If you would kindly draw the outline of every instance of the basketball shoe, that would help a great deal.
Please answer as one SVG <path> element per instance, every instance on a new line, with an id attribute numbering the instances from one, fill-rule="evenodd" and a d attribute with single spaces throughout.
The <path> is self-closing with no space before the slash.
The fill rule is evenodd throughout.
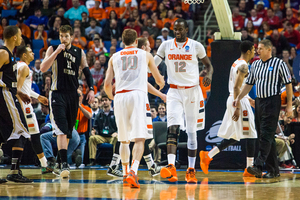
<path id="1" fill-rule="evenodd" d="M 188 183 L 196 183 L 197 185 L 197 180 L 195 176 L 196 170 L 193 168 L 188 168 L 186 174 L 185 179 L 187 182 Z"/>
<path id="2" fill-rule="evenodd" d="M 168 166 L 161 168 L 160 174 L 162 178 L 167 178 L 170 182 L 174 182 L 178 181 L 177 173 L 176 172 L 176 168 L 173 164 L 169 164 Z"/>
<path id="3" fill-rule="evenodd" d="M 202 170 L 205 174 L 208 174 L 209 165 L 210 163 L 213 159 L 208 156 L 208 152 L 206 151 L 200 151 L 199 155 L 200 157 L 200 166 Z"/>

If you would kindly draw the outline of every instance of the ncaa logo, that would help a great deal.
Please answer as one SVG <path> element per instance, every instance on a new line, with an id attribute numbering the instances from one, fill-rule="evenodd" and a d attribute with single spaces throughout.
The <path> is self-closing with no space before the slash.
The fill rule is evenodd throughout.
<path id="1" fill-rule="evenodd" d="M 219 143 L 224 139 L 217 136 L 218 131 L 222 122 L 222 120 L 218 120 L 218 121 L 213 124 L 212 124 L 211 128 L 207 131 L 206 135 L 205 140 L 207 143 Z"/>
<path id="2" fill-rule="evenodd" d="M 185 46 L 186 53 L 187 52 L 189 52 L 190 47 L 189 46 Z"/>
<path id="3" fill-rule="evenodd" d="M 12 57 L 11 60 L 14 61 L 14 57 Z"/>
<path id="4" fill-rule="evenodd" d="M 271 66 L 267 69 L 270 71 L 274 70 L 273 69 L 273 67 Z"/>

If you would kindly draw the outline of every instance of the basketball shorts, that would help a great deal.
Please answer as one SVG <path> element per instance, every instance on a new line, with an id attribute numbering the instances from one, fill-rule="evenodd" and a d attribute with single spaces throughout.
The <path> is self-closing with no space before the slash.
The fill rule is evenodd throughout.
<path id="1" fill-rule="evenodd" d="M 193 133 L 199 130 L 203 130 L 205 127 L 205 112 L 203 95 L 200 86 L 196 86 L 188 89 L 176 89 L 170 88 L 167 94 L 167 126 L 169 127 L 173 125 L 180 125 L 180 130 L 186 130 L 187 133 Z"/>
<path id="2" fill-rule="evenodd" d="M 218 136 L 227 139 L 233 139 L 239 141 L 240 139 L 251 138 L 257 138 L 257 133 L 255 127 L 254 115 L 249 101 L 247 97 L 245 97 L 240 101 L 241 105 L 240 114 L 238 121 L 233 121 L 232 119 L 235 109 L 233 106 L 234 97 L 233 96 L 229 96 L 227 100 L 227 108 L 224 115 L 222 123 L 218 131 Z"/>
<path id="3" fill-rule="evenodd" d="M 50 117 L 51 122 L 53 129 L 53 134 L 58 135 L 63 135 L 63 134 L 67 135 L 67 138 L 72 138 L 72 131 L 74 126 L 75 126 L 77 115 L 79 104 L 79 97 L 77 91 L 50 91 L 49 95 Z"/>
<path id="4" fill-rule="evenodd" d="M 22 101 L 22 106 L 24 111 L 26 123 L 27 123 L 28 128 L 30 135 L 39 133 L 39 127 L 36 116 L 35 114 L 32 106 L 30 102 L 30 104 L 26 104 L 23 102 Z"/>
<path id="5" fill-rule="evenodd" d="M 0 87 L 0 131 L 2 134 L 3 140 L 7 141 L 13 139 L 19 139 L 21 135 L 22 136 L 26 138 L 30 138 L 23 110 L 22 109 L 21 105 L 18 98 L 16 96 L 16 92 L 15 92 L 11 89 L 4 87 Z"/>
<path id="6" fill-rule="evenodd" d="M 148 100 L 147 94 L 144 92 L 135 90 L 129 92 L 116 94 L 114 98 L 114 112 L 118 129 L 118 141 L 130 141 L 134 142 L 136 138 L 140 138 L 149 139 L 153 138 L 152 127 L 152 123 L 150 110 L 150 106 Z"/>

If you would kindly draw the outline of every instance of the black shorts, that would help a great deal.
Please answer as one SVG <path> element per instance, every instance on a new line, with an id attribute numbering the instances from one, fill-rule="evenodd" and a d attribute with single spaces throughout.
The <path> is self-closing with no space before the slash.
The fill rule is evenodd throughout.
<path id="1" fill-rule="evenodd" d="M 79 97 L 77 91 L 50 91 L 49 97 L 50 113 L 50 117 L 52 125 L 54 129 L 54 134 L 59 135 L 63 134 L 67 135 L 67 138 L 72 138 L 72 131 L 74 126 L 75 126 L 77 115 L 79 104 Z"/>
<path id="2" fill-rule="evenodd" d="M 29 137 L 28 129 L 23 110 L 14 90 L 4 87 L 0 87 L 0 130 L 2 137 L 0 137 L 0 142 L 6 142 L 9 138 L 13 139 L 17 139 L 22 135 L 26 136 L 24 137 Z"/>

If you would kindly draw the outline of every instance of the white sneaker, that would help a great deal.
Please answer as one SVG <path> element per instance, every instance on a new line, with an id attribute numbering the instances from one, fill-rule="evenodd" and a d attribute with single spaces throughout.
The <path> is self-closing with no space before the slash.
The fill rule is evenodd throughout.
<path id="1" fill-rule="evenodd" d="M 85 168 L 85 164 L 81 164 L 77 167 L 80 169 Z"/>

